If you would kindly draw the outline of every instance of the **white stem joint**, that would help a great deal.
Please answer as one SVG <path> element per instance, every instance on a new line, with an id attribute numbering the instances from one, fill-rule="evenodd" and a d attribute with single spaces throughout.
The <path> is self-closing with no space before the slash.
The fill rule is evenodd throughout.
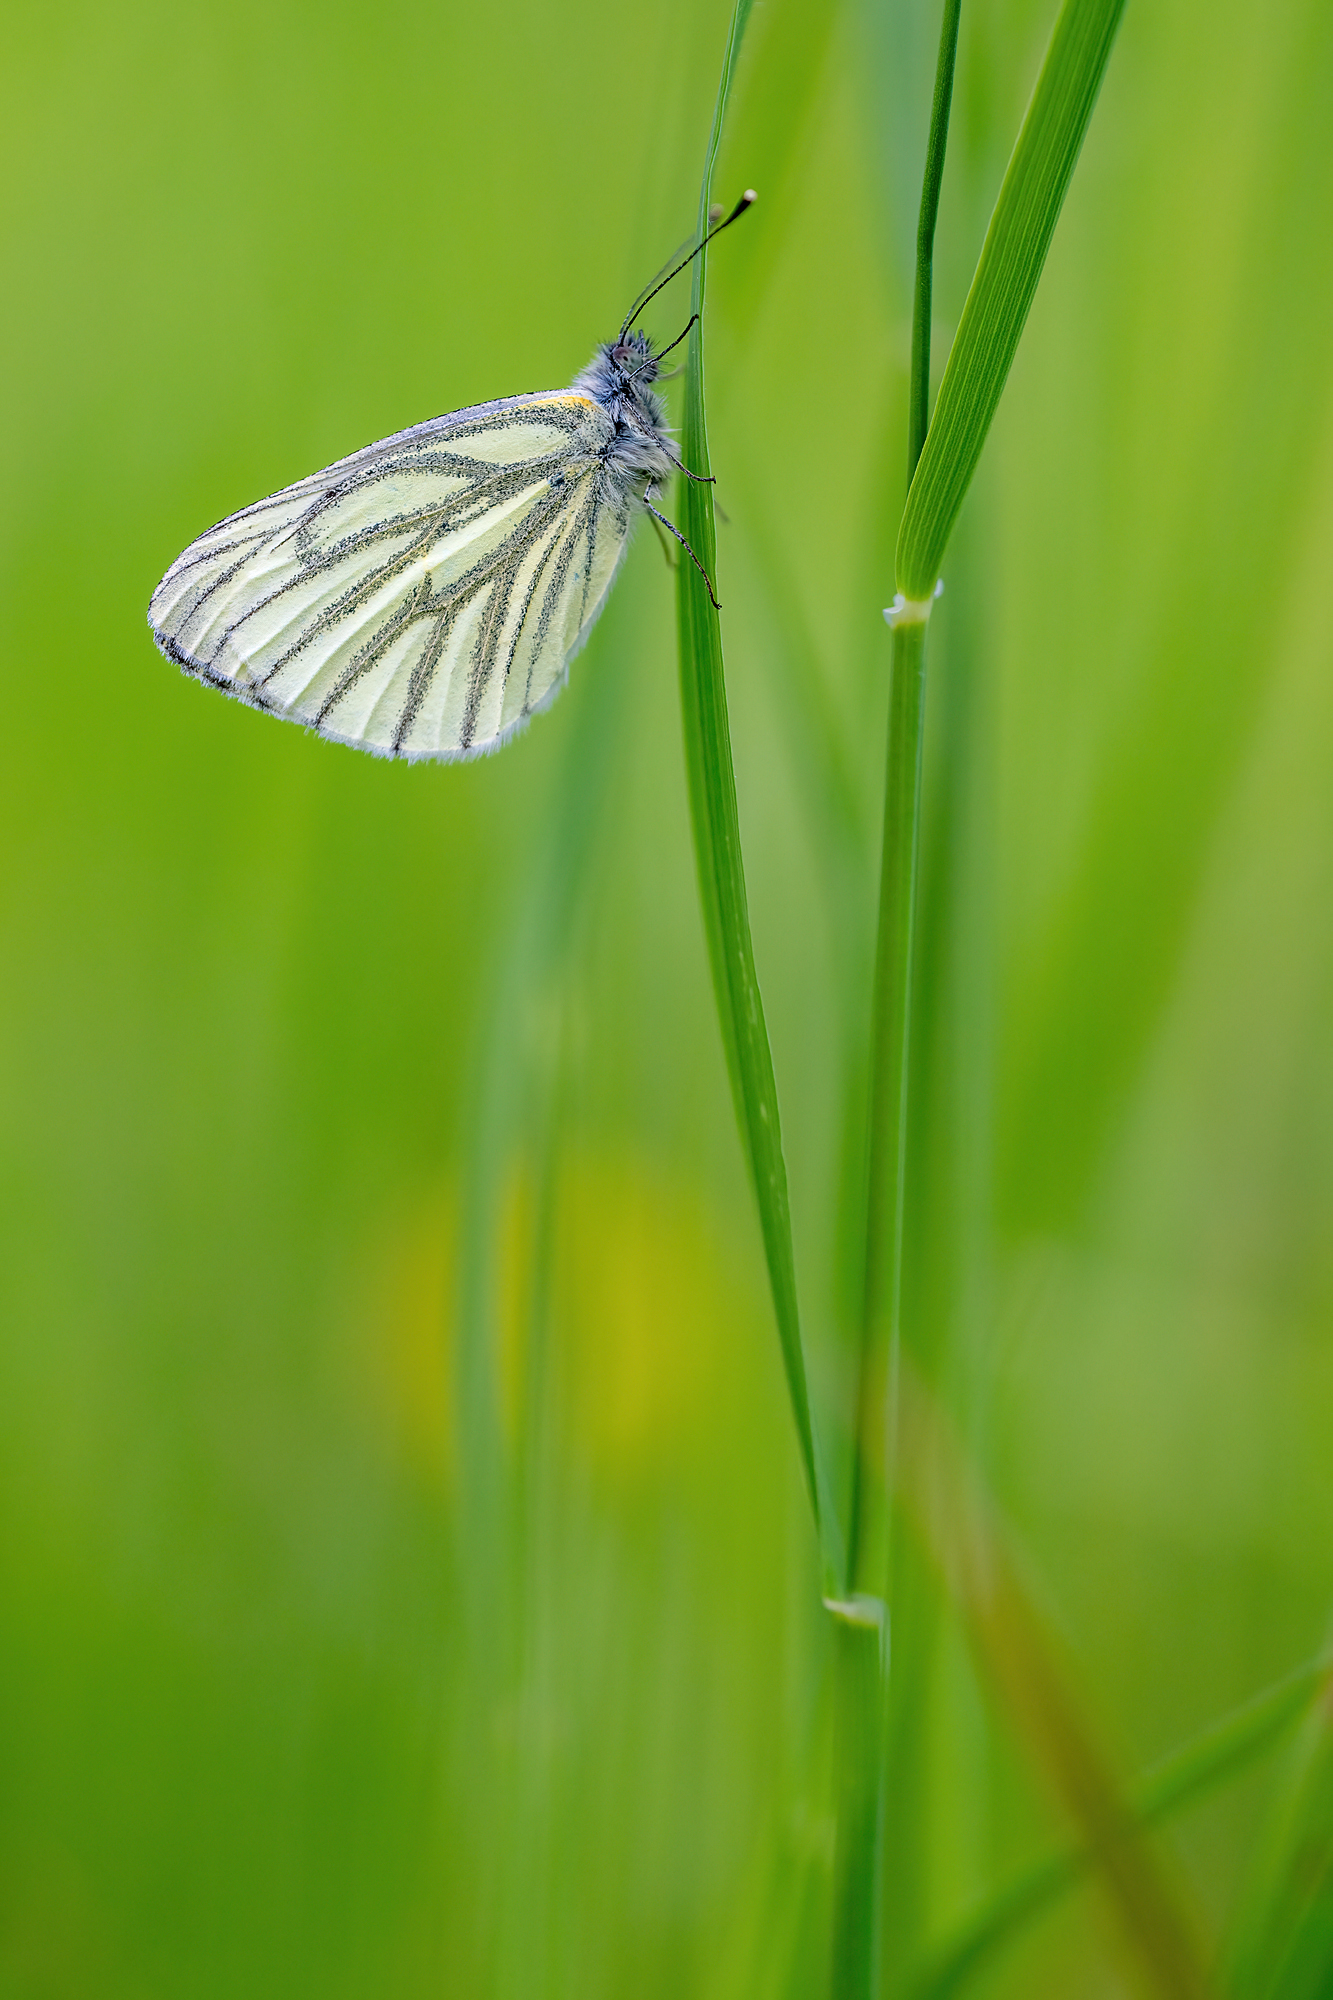
<path id="1" fill-rule="evenodd" d="M 884 610 L 884 618 L 892 629 L 902 625 L 925 624 L 928 620 L 935 602 L 943 593 L 943 579 L 936 582 L 933 592 L 925 599 L 908 599 L 900 592 L 896 593 L 893 604 Z"/>
<path id="2" fill-rule="evenodd" d="M 843 1600 L 826 1596 L 823 1600 L 824 1607 L 834 1618 L 852 1627 L 877 1634 L 881 1671 L 887 1671 L 889 1635 L 888 1609 L 884 1600 L 877 1596 L 864 1593 L 855 1593 Z"/>

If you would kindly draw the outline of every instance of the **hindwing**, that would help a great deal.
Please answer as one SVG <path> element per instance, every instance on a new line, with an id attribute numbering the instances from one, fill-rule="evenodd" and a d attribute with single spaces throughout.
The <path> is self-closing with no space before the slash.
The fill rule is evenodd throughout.
<path id="1" fill-rule="evenodd" d="M 331 739 L 393 757 L 459 759 L 495 748 L 554 697 L 609 588 L 631 526 L 631 496 L 604 473 L 601 453 L 614 426 L 593 398 L 563 392 L 517 398 L 451 414 L 373 445 L 220 522 L 184 551 L 154 592 L 148 619 L 161 650 L 188 672 L 254 706 L 305 724 Z"/>

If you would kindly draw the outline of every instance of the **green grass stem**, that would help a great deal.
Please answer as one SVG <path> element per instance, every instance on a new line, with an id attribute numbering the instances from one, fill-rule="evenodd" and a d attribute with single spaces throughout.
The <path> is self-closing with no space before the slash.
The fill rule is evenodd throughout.
<path id="1" fill-rule="evenodd" d="M 879 1988 L 882 1904 L 881 1887 L 885 1639 L 882 1622 L 858 1622 L 852 1603 L 836 1618 L 833 1666 L 836 1759 L 835 1768 L 836 1836 L 834 1862 L 830 1992 L 833 2000 L 872 2000 Z"/>
<path id="2" fill-rule="evenodd" d="M 901 1277 L 913 929 L 918 863 L 928 603 L 891 616 L 890 685 L 879 909 L 871 1023 L 864 1285 L 847 1554 L 849 1588 L 887 1593 L 887 1478 L 891 1457 L 893 1375 Z M 930 327 L 935 229 L 946 150 L 961 0 L 945 0 L 918 224 L 909 413 L 909 481 L 924 438 L 929 405 Z M 881 1493 L 877 1554 L 866 1546 L 871 1479 Z"/>
<path id="3" fill-rule="evenodd" d="M 864 1304 L 847 1540 L 847 1571 L 853 1598 L 876 1606 L 883 1621 L 888 1597 L 889 1484 L 895 1404 L 896 1320 L 900 1292 L 912 934 L 918 845 L 925 659 L 925 622 L 898 623 L 892 641 L 885 813 L 872 1040 L 869 1177 Z M 870 2000 L 878 1990 L 880 1861 L 885 1803 L 885 1649 L 850 1631 L 839 1631 L 837 1664 L 839 1779 L 832 1941 L 833 1990 L 838 2000 Z"/>
<path id="4" fill-rule="evenodd" d="M 896 1407 L 897 1328 L 901 1291 L 914 912 L 917 891 L 928 604 L 892 619 L 879 911 L 871 1017 L 864 1269 L 846 1564 L 848 1590 L 879 1602 L 881 1620 L 888 1621 L 891 1485 Z M 880 1985 L 882 1909 L 881 1882 L 885 1806 L 887 1645 L 868 1656 L 864 1639 L 845 1630 L 839 1634 L 840 1760 L 832 1951 L 833 1990 L 840 2000 L 872 2000 Z M 909 423 L 909 477 L 924 438 L 929 407 L 930 331 L 934 240 L 951 102 L 961 0 L 945 0 L 918 229 Z"/>
<path id="5" fill-rule="evenodd" d="M 914 618 L 896 623 L 891 638 L 889 708 L 877 954 L 874 974 L 862 1338 L 855 1427 L 854 1480 L 847 1538 L 849 1577 L 853 1588 L 884 1595 L 887 1588 L 887 1504 L 871 1509 L 872 1489 L 886 1495 L 891 1443 L 895 1338 L 900 1293 L 912 954 L 919 837 L 926 650 L 926 621 Z"/>
<path id="6" fill-rule="evenodd" d="M 918 221 L 908 425 L 909 491 L 898 538 L 891 657 L 880 899 L 871 1024 L 864 1285 L 848 1540 L 849 1588 L 881 1596 L 891 1620 L 896 1614 L 891 1559 L 911 1049 L 911 1005 L 920 840 L 927 624 L 943 556 L 1022 332 L 1111 46 L 1123 0 L 1066 0 L 996 208 L 943 382 L 933 423 L 929 418 L 934 239 L 946 152 L 961 0 L 945 0 Z M 879 1788 L 873 1816 L 843 1782 L 842 1810 L 856 1812 L 855 1823 L 840 1829 L 834 1912 L 834 1969 L 851 1964 L 857 1976 L 835 1988 L 858 1996 L 876 1991 L 879 1921 L 865 1919 L 857 1891 L 864 1872 L 878 1879 L 886 1803 L 894 1795 L 888 1752 L 904 1733 L 889 1726 L 893 1691 L 888 1687 L 863 1749 L 875 1762 Z M 1196 1991 L 1188 1949 L 1176 1935 L 1169 1898 L 1155 1896 L 1156 1878 L 1118 1838 L 1107 1838 L 1099 1855 L 1120 1889 L 1132 1930 L 1141 1924 L 1147 1962 L 1168 1991 Z M 842 1858 L 857 1835 L 873 1842 L 873 1859 Z M 1084 1806 L 1098 1803 L 1095 1760 L 1085 1790 Z"/>
<path id="7" fill-rule="evenodd" d="M 730 1081 L 756 1198 L 790 1401 L 810 1500 L 826 1539 L 832 1512 L 822 1506 L 800 1323 L 787 1181 L 775 1078 L 753 953 L 740 836 L 719 616 L 695 564 L 685 558 L 678 565 L 679 666 L 685 755 L 698 878 L 711 968 Z M 707 251 L 694 260 L 692 306 L 697 317 L 688 342 L 681 443 L 683 462 L 695 473 L 708 476 L 710 464 L 705 416 L 703 322 Z M 751 0 L 735 0 L 700 193 L 699 231 L 707 229 L 714 166 Z M 710 578 L 716 576 L 716 539 L 711 485 L 686 478 L 681 497 L 683 531 Z"/>
<path id="8" fill-rule="evenodd" d="M 974 472 L 1023 331 L 1111 51 L 1125 0 L 1065 0 L 999 195 L 943 377 L 934 414 L 915 472 L 898 538 L 897 587 L 908 599 L 928 599 L 938 579 L 948 540 Z"/>

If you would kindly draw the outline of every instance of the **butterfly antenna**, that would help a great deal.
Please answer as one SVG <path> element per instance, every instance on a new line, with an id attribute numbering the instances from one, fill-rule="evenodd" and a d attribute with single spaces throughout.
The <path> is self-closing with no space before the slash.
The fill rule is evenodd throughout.
<path id="1" fill-rule="evenodd" d="M 634 304 L 626 321 L 626 326 L 630 325 L 640 309 L 640 306 L 660 280 L 664 280 L 677 264 L 682 255 L 692 250 L 696 240 L 696 232 L 692 231 L 673 250 L 669 256 L 636 295 Z M 709 210 L 709 225 L 721 219 L 723 212 L 721 205 L 714 204 Z"/>
<path id="2" fill-rule="evenodd" d="M 656 365 L 685 339 L 699 318 L 699 314 L 694 312 L 683 331 L 667 346 L 654 354 L 629 373 L 628 380 L 633 381 L 642 372 L 651 365 Z"/>
<path id="3" fill-rule="evenodd" d="M 635 302 L 622 325 L 619 338 L 622 342 L 633 321 L 657 293 L 696 258 L 711 240 L 737 220 L 753 205 L 757 198 L 755 189 L 748 189 L 728 214 L 710 227 L 686 257 L 669 270 L 653 284 L 651 288 Z"/>

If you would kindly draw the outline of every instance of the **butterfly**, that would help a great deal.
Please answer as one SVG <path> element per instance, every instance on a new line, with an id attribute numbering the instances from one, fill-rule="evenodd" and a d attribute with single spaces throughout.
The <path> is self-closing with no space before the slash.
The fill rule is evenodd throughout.
<path id="1" fill-rule="evenodd" d="M 756 199 L 751 189 L 684 259 L 637 298 L 616 339 L 603 344 L 567 390 L 509 397 L 452 412 L 383 439 L 224 519 L 193 542 L 170 567 L 152 595 L 148 622 L 160 651 L 188 674 L 265 712 L 304 724 L 326 738 L 388 758 L 455 761 L 497 749 L 554 700 L 607 597 L 639 514 L 647 511 L 699 562 L 683 535 L 652 502 L 680 465 L 654 385 L 665 353 L 631 324 L 651 298 Z"/>

